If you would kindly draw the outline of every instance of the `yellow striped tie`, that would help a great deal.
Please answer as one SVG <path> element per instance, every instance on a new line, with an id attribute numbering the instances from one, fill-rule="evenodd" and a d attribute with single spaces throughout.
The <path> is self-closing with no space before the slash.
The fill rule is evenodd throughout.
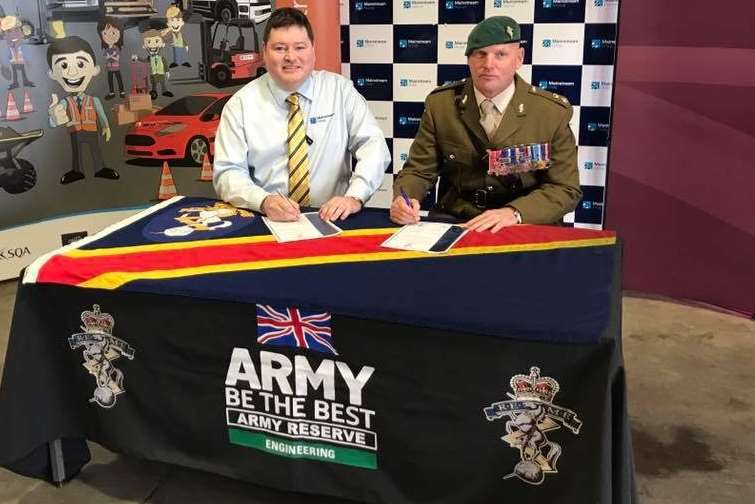
<path id="1" fill-rule="evenodd" d="M 306 135 L 302 113 L 299 104 L 299 95 L 293 92 L 286 100 L 289 104 L 288 129 L 288 148 L 289 158 L 288 162 L 289 174 L 289 181 L 288 186 L 290 198 L 303 206 L 310 206 L 310 198 L 309 170 L 308 147 L 306 141 Z"/>

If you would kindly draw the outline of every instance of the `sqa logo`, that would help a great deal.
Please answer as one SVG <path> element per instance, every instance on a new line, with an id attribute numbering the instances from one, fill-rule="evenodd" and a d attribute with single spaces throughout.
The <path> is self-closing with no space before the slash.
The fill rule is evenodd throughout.
<path id="1" fill-rule="evenodd" d="M 445 45 L 446 49 L 453 49 L 453 41 L 449 40 L 445 42 Z"/>
<path id="2" fill-rule="evenodd" d="M 399 47 L 402 48 L 407 48 L 408 46 L 408 41 L 405 39 L 401 39 L 399 42 Z"/>
<path id="3" fill-rule="evenodd" d="M 600 83 L 600 81 L 592 81 L 591 84 L 591 89 L 595 90 L 599 90 L 601 86 Z"/>
<path id="4" fill-rule="evenodd" d="M 584 169 L 587 170 L 592 170 L 594 165 L 592 161 L 586 161 L 584 164 Z"/>
<path id="5" fill-rule="evenodd" d="M 543 39 L 542 44 L 543 47 L 548 48 L 552 46 L 552 40 L 550 39 Z"/>
<path id="6" fill-rule="evenodd" d="M 360 48 L 364 47 L 364 40 L 362 39 L 357 39 L 356 42 L 356 47 Z"/>
<path id="7" fill-rule="evenodd" d="M 22 247 L 4 248 L 0 248 L 0 260 L 7 260 L 19 258 L 31 254 L 30 250 L 28 246 L 20 246 Z"/>
<path id="8" fill-rule="evenodd" d="M 400 86 L 403 87 L 408 87 L 409 83 L 408 79 L 400 79 Z"/>

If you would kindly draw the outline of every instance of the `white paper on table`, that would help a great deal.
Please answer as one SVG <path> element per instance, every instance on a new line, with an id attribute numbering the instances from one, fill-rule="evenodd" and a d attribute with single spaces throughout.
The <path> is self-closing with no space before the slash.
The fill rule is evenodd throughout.
<path id="1" fill-rule="evenodd" d="M 277 242 L 281 243 L 302 240 L 316 239 L 339 234 L 342 230 L 330 222 L 321 219 L 318 212 L 309 212 L 307 213 L 302 213 L 297 221 L 287 222 L 273 221 L 263 216 L 263 221 L 275 237 Z"/>
<path id="2" fill-rule="evenodd" d="M 405 250 L 440 253 L 448 250 L 466 233 L 466 229 L 458 225 L 452 224 L 433 222 L 426 222 L 422 221 L 418 223 L 404 226 L 381 244 L 384 247 Z"/>

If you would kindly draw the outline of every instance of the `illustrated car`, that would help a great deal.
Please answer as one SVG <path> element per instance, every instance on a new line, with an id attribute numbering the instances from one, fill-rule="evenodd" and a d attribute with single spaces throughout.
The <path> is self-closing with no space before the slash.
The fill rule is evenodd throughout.
<path id="1" fill-rule="evenodd" d="M 194 94 L 177 99 L 166 106 L 134 123 L 127 133 L 124 142 L 124 153 L 129 156 L 145 159 L 163 160 L 184 159 L 196 165 L 202 165 L 205 155 L 214 156 L 214 140 L 222 109 L 232 95 L 232 93 L 208 92 Z"/>

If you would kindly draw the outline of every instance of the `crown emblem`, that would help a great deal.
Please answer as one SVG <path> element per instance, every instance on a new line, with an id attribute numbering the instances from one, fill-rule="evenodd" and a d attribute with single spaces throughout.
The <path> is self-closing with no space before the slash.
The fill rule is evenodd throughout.
<path id="1" fill-rule="evenodd" d="M 115 322 L 112 316 L 107 313 L 101 313 L 99 305 L 95 304 L 93 306 L 93 311 L 86 311 L 82 312 L 81 317 L 83 323 L 81 329 L 88 333 L 112 335 L 113 327 Z"/>
<path id="2" fill-rule="evenodd" d="M 551 403 L 556 394 L 560 388 L 558 382 L 551 377 L 540 377 L 540 368 L 531 366 L 529 375 L 518 374 L 513 376 L 510 381 L 510 385 L 514 392 L 515 400 L 531 400 Z"/>

